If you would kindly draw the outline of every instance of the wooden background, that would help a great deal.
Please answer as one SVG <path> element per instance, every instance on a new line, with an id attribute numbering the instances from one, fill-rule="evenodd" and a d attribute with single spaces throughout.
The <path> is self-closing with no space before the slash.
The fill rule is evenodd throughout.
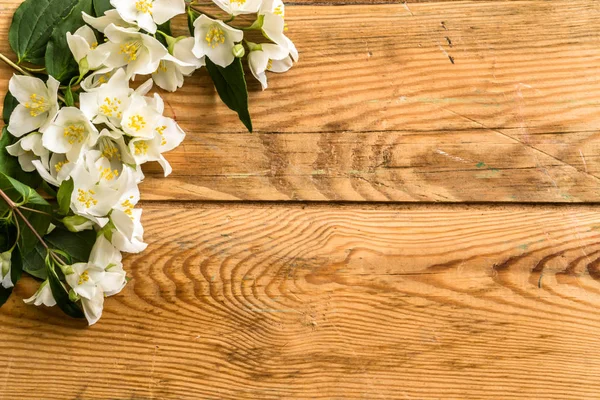
<path id="1" fill-rule="evenodd" d="M 298 0 L 287 7 L 289 34 L 300 50 L 300 63 L 284 76 L 269 75 L 270 88 L 263 92 L 251 81 L 251 110 L 257 132 L 250 135 L 214 95 L 205 71 L 199 71 L 180 92 L 165 95 L 168 110 L 189 134 L 183 146 L 168 155 L 175 173 L 165 180 L 156 166 L 149 166 L 142 190 L 148 251 L 125 259 L 132 280 L 121 294 L 107 300 L 103 319 L 92 328 L 63 316 L 59 310 L 26 306 L 22 301 L 35 290 L 32 279 L 20 282 L 11 300 L 0 311 L 0 399 L 515 399 L 600 399 L 600 137 L 600 2 L 593 0 L 468 1 Z M 10 19 L 20 0 L 1 0 L 0 11 L 0 51 L 10 54 L 6 38 Z M 11 70 L 0 66 L 0 92 L 5 92 Z"/>

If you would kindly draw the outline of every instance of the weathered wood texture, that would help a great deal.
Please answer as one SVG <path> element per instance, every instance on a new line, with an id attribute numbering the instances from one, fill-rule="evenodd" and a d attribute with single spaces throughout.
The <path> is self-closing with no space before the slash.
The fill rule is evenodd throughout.
<path id="1" fill-rule="evenodd" d="M 20 301 L 34 289 L 28 280 L 20 283 L 12 300 L 0 310 L 0 390 L 4 399 L 379 399 L 597 399 L 600 395 L 599 309 L 600 297 L 600 215 L 597 208 L 577 206 L 559 208 L 514 206 L 502 207 L 426 206 L 336 207 L 324 206 L 180 205 L 145 204 L 149 249 L 141 255 L 126 258 L 132 280 L 121 294 L 107 300 L 102 322 L 90 328 L 64 317 L 59 310 L 26 306 Z"/>
<path id="2" fill-rule="evenodd" d="M 200 71 L 176 94 L 165 94 L 169 111 L 189 134 L 184 146 L 169 155 L 175 171 L 169 180 L 163 180 L 155 167 L 150 168 L 144 192 L 145 199 L 271 200 L 478 201 L 596 202 L 598 198 L 600 101 L 600 36 L 596 35 L 600 17 L 600 3 L 593 1 L 465 1 L 409 3 L 409 11 L 403 4 L 346 6 L 288 6 L 289 34 L 301 51 L 301 62 L 284 76 L 270 75 L 270 88 L 262 93 L 251 77 L 251 107 L 257 134 L 247 135 L 233 113 L 217 100 L 205 71 Z M 4 0 L 0 31 L 6 36 L 10 17 L 19 0 Z M 3 65 L 0 71 L 0 91 L 4 91 L 11 71 Z M 0 51 L 9 52 L 6 39 L 2 41 Z"/>

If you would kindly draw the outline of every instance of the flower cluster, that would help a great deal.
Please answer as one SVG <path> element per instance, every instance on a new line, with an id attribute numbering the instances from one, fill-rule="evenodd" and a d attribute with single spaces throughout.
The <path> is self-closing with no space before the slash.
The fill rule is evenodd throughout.
<path id="1" fill-rule="evenodd" d="M 57 228 L 74 233 L 91 232 L 96 239 L 86 262 L 74 262 L 68 253 L 47 247 L 46 263 L 49 273 L 34 295 L 24 302 L 38 305 L 53 306 L 57 304 L 66 312 L 65 301 L 80 304 L 90 326 L 101 317 L 105 297 L 119 293 L 126 284 L 121 252 L 138 253 L 146 248 L 141 221 L 142 211 L 137 205 L 140 199 L 139 184 L 145 179 L 140 165 L 154 160 L 161 165 L 165 176 L 171 174 L 171 167 L 163 155 L 181 144 L 186 135 L 175 120 L 164 115 L 164 102 L 158 94 L 149 94 L 154 84 L 167 91 L 175 91 L 182 86 L 186 77 L 205 65 L 215 80 L 210 68 L 216 68 L 228 81 L 227 74 L 240 74 L 247 100 L 243 70 L 238 62 L 233 72 L 228 72 L 228 67 L 246 55 L 250 70 L 265 90 L 267 86 L 266 71 L 286 72 L 298 58 L 298 51 L 285 34 L 284 6 L 281 0 L 212 0 L 228 16 L 226 21 L 211 17 L 186 0 L 109 0 L 112 7 L 101 15 L 92 16 L 82 12 L 80 27 L 66 34 L 66 43 L 78 67 L 78 73 L 64 86 L 50 74 L 45 81 L 15 66 L 22 74 L 13 76 L 8 85 L 16 104 L 10 116 L 7 131 L 15 138 L 4 150 L 17 159 L 24 172 L 36 172 L 45 182 L 45 190 L 57 199 L 59 209 L 45 211 L 26 209 L 49 216 L 43 232 L 36 232 L 34 227 L 25 221 L 39 240 Z M 18 239 L 10 250 L 0 253 L 0 289 L 10 290 L 15 282 L 13 251 Z M 171 37 L 170 21 L 179 14 L 187 14 L 192 36 Z M 12 210 L 23 205 L 14 203 L 0 188 L 0 194 L 10 208 L 0 208 L 1 228 L 13 217 Z M 247 27 L 233 26 L 232 22 L 242 14 L 255 15 Z M 148 76 L 136 89 L 130 88 L 130 81 L 144 75 Z M 0 164 L 0 177 L 8 179 Z M 51 206 L 41 198 L 38 202 Z M 13 224 L 19 230 L 19 221 Z"/>
<path id="2" fill-rule="evenodd" d="M 81 94 L 79 107 L 59 107 L 57 96 L 58 84 L 51 76 L 46 84 L 39 78 L 15 75 L 9 81 L 9 90 L 19 103 L 11 115 L 8 131 L 21 139 L 6 149 L 10 155 L 17 156 L 23 171 L 37 171 L 48 184 L 60 188 L 67 180 L 72 186 L 69 215 L 61 220 L 68 229 L 75 232 L 94 228 L 99 234 L 88 263 L 63 267 L 67 283 L 75 294 L 80 297 L 86 317 L 90 323 L 96 322 L 101 314 L 104 297 L 120 292 L 125 283 L 125 275 L 121 261 L 121 252 L 137 253 L 145 249 L 141 219 L 142 210 L 135 207 L 141 197 L 138 186 L 144 177 L 140 166 L 149 161 L 159 161 L 168 176 L 171 169 L 163 154 L 178 146 L 186 136 L 174 119 L 163 116 L 164 104 L 159 95 L 146 96 L 153 85 L 150 79 L 135 90 L 129 88 L 125 69 L 117 69 L 103 84 L 101 77 Z M 34 296 L 26 301 L 38 304 L 53 305 L 54 301 L 45 282 Z"/>
<path id="3" fill-rule="evenodd" d="M 73 34 L 67 33 L 68 43 L 82 74 L 101 69 L 102 76 L 118 68 L 125 68 L 127 78 L 133 79 L 138 75 L 151 75 L 156 85 L 168 91 L 175 91 L 183 85 L 184 78 L 206 64 L 206 58 L 216 65 L 224 68 L 230 65 L 236 57 L 241 58 L 248 52 L 247 57 L 250 70 L 263 87 L 267 88 L 266 71 L 281 73 L 290 69 L 293 61 L 298 61 L 298 52 L 292 41 L 285 34 L 287 27 L 284 21 L 284 3 L 280 0 L 214 0 L 215 4 L 230 16 L 227 22 L 232 23 L 236 16 L 243 14 L 256 14 L 256 20 L 249 26 L 241 29 L 232 26 L 222 20 L 212 18 L 192 8 L 188 9 L 193 27 L 193 37 L 180 36 L 175 38 L 159 28 L 176 16 L 186 12 L 185 0 L 110 0 L 115 8 L 96 18 L 83 13 L 83 19 L 89 26 L 83 26 Z M 263 33 L 254 37 L 263 38 L 264 43 L 257 43 L 245 40 L 245 36 L 257 32 Z M 106 39 L 106 43 L 98 44 L 95 33 L 90 26 L 103 34 Z"/>

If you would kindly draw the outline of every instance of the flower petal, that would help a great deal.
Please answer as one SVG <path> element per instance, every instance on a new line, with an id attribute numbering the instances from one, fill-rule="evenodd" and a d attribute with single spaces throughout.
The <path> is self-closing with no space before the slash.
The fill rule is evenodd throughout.
<path id="1" fill-rule="evenodd" d="M 41 127 L 47 119 L 48 115 L 47 113 L 43 113 L 36 116 L 32 116 L 29 110 L 19 103 L 11 115 L 8 130 L 14 137 L 20 137 Z"/>

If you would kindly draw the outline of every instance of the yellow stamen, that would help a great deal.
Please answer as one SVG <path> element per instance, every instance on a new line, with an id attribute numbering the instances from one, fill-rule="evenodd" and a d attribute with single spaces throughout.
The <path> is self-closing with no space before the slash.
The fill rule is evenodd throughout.
<path id="1" fill-rule="evenodd" d="M 89 275 L 87 270 L 80 275 L 78 282 L 78 285 L 82 285 L 84 282 L 88 282 L 89 280 Z"/>
<path id="2" fill-rule="evenodd" d="M 138 132 L 146 126 L 146 122 L 143 116 L 142 116 L 138 114 L 131 116 L 129 119 L 129 127 L 133 129 L 137 132 Z"/>
<path id="3" fill-rule="evenodd" d="M 55 169 L 57 173 L 60 172 L 64 165 L 68 164 L 70 162 L 67 160 L 63 161 L 62 161 L 55 164 Z"/>
<path id="4" fill-rule="evenodd" d="M 141 48 L 141 42 L 139 41 L 133 41 L 121 44 L 119 54 L 123 54 L 127 62 L 135 61 L 137 58 L 139 49 Z"/>
<path id="5" fill-rule="evenodd" d="M 117 169 L 112 170 L 109 168 L 105 168 L 101 167 L 99 168 L 100 172 L 100 178 L 105 180 L 110 181 L 114 179 L 119 176 L 119 173 Z"/>
<path id="6" fill-rule="evenodd" d="M 138 0 L 135 5 L 137 10 L 138 11 L 147 14 L 152 14 L 153 0 Z"/>
<path id="7" fill-rule="evenodd" d="M 132 211 L 134 207 L 130 200 L 134 198 L 133 196 L 130 196 L 130 198 L 121 203 L 121 206 L 125 208 L 124 212 L 131 217 L 132 217 Z"/>
<path id="8" fill-rule="evenodd" d="M 208 31 L 205 37 L 206 41 L 210 47 L 215 48 L 219 45 L 225 43 L 225 36 L 224 32 L 217 24 L 213 24 Z"/>
<path id="9" fill-rule="evenodd" d="M 81 189 L 78 189 L 78 195 L 77 200 L 81 203 L 87 208 L 89 208 L 93 205 L 97 205 L 98 201 L 94 198 L 95 192 L 92 190 L 85 191 Z"/>
<path id="10" fill-rule="evenodd" d="M 165 131 L 167 127 L 165 126 L 159 126 L 161 127 L 157 127 L 156 130 L 161 136 L 161 145 L 163 146 L 167 144 L 167 142 L 164 136 L 164 131 Z"/>
<path id="11" fill-rule="evenodd" d="M 74 144 L 75 142 L 79 143 L 79 144 L 83 142 L 85 137 L 86 131 L 83 125 L 79 124 L 72 124 L 64 128 L 63 136 L 66 138 L 69 144 Z"/>
<path id="12" fill-rule="evenodd" d="M 122 113 L 120 110 L 122 103 L 122 101 L 115 97 L 112 98 L 106 97 L 103 103 L 99 109 L 104 116 L 122 118 Z"/>
<path id="13" fill-rule="evenodd" d="M 32 117 L 36 117 L 41 114 L 48 111 L 50 108 L 50 106 L 45 98 L 34 93 L 30 95 L 30 102 L 26 102 L 24 105 L 25 108 L 29 109 L 30 114 Z"/>
<path id="14" fill-rule="evenodd" d="M 147 154 L 149 146 L 147 142 L 145 141 L 136 141 L 134 145 L 135 151 L 135 155 Z"/>
<path id="15" fill-rule="evenodd" d="M 159 65 L 156 71 L 157 72 L 161 71 L 163 72 L 167 72 L 167 68 L 166 63 L 163 59 L 162 61 L 160 61 Z"/>

